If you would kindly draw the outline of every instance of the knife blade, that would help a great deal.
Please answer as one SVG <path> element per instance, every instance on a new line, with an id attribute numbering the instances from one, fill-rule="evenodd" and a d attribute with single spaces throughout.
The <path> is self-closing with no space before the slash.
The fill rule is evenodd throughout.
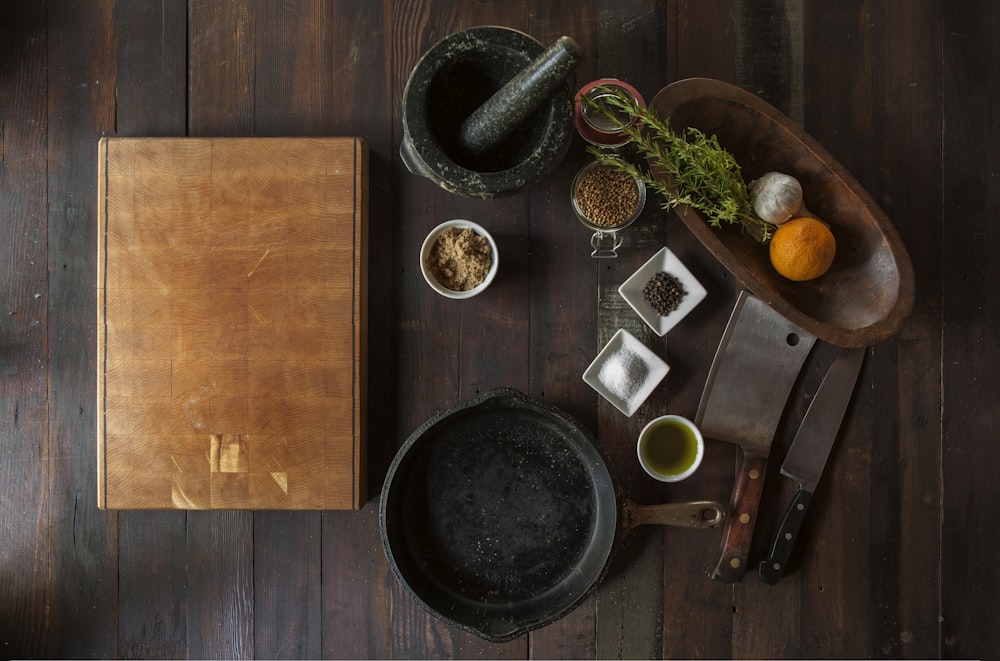
<path id="1" fill-rule="evenodd" d="M 737 472 L 724 529 L 720 557 L 710 576 L 715 580 L 731 583 L 741 580 L 744 573 L 760 502 L 767 460 L 774 434 L 797 376 L 815 341 L 815 337 L 792 324 L 761 300 L 743 290 L 739 296 L 716 353 L 695 420 L 706 438 L 738 444 L 742 450 L 742 460 Z"/>
<path id="2" fill-rule="evenodd" d="M 855 388 L 866 348 L 842 350 L 831 366 L 800 424 L 781 468 L 781 473 L 797 481 L 798 489 L 778 528 L 768 557 L 759 564 L 758 573 L 765 583 L 775 585 L 782 576 L 812 498 L 839 432 L 843 418 Z"/>

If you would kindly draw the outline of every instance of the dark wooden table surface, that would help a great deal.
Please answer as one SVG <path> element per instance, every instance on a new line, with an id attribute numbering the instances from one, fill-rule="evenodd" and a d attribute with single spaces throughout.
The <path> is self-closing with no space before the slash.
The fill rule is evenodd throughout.
<path id="1" fill-rule="evenodd" d="M 4 0 L 0 10 L 0 657 L 300 658 L 335 657 L 645 658 L 649 657 L 994 658 L 1000 648 L 997 561 L 1000 315 L 995 292 L 1000 262 L 997 107 L 1000 102 L 1000 6 L 988 0 L 849 0 L 834 2 L 703 0 L 256 1 Z M 518 28 L 546 44 L 565 33 L 584 46 L 577 82 L 614 75 L 650 96 L 681 77 L 708 76 L 739 84 L 783 110 L 845 165 L 892 219 L 913 258 L 918 286 L 914 312 L 899 335 L 870 349 L 858 388 L 786 579 L 772 588 L 751 574 L 734 586 L 711 581 L 720 531 L 640 530 L 628 538 L 596 593 L 562 621 L 497 646 L 443 625 L 416 606 L 389 570 L 377 529 L 377 495 L 394 452 L 413 429 L 436 412 L 494 386 L 511 386 L 570 412 L 597 434 L 623 491 L 641 502 L 730 497 L 737 448 L 711 441 L 700 473 L 675 487 L 653 483 L 633 460 L 634 438 L 645 420 L 667 411 L 693 416 L 716 348 L 740 287 L 676 218 L 650 203 L 617 260 L 597 261 L 589 256 L 588 234 L 570 214 L 567 186 L 586 156 L 578 137 L 557 169 L 529 191 L 493 202 L 459 198 L 406 171 L 399 158 L 403 86 L 420 55 L 440 38 L 485 23 Z M 96 146 L 101 136 L 304 136 L 362 136 L 371 146 L 369 503 L 359 512 L 107 512 L 96 508 L 95 408 Z M 486 294 L 466 302 L 445 301 L 422 283 L 416 257 L 429 228 L 453 217 L 470 217 L 496 234 L 504 260 L 498 280 Z M 615 293 L 620 282 L 661 245 L 671 246 L 709 290 L 705 302 L 664 340 L 649 332 Z M 664 384 L 632 419 L 620 414 L 580 380 L 584 369 L 617 328 L 628 328 L 673 366 Z M 794 429 L 821 377 L 822 345 L 807 366 L 777 435 L 751 559 L 758 559 L 794 486 L 776 472 Z"/>

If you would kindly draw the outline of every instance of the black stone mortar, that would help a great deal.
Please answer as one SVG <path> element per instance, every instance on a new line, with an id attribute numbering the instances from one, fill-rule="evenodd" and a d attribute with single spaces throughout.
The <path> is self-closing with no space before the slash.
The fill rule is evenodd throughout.
<path id="1" fill-rule="evenodd" d="M 501 27 L 486 26 L 467 29 L 449 36 L 436 44 L 421 57 L 408 80 L 403 99 L 403 139 L 400 149 L 401 158 L 411 172 L 428 178 L 450 192 L 470 197 L 489 199 L 506 196 L 526 189 L 547 175 L 562 158 L 569 146 L 573 128 L 574 78 L 563 70 L 540 71 L 541 82 L 521 98 L 510 95 L 511 111 L 515 114 L 528 108 L 535 108 L 500 140 L 484 149 L 471 149 L 463 140 L 461 128 L 465 121 L 547 51 L 541 43 L 521 32 Z M 501 111 L 495 118 L 499 123 L 508 119 Z"/>

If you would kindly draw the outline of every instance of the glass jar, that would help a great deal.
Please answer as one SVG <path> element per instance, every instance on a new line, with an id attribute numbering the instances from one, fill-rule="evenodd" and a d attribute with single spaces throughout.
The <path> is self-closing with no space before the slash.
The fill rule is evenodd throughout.
<path id="1" fill-rule="evenodd" d="M 574 178 L 571 187 L 571 202 L 574 213 L 579 221 L 594 232 L 591 237 L 592 256 L 596 258 L 616 258 L 623 241 L 620 232 L 630 226 L 640 215 L 645 205 L 646 191 L 644 183 L 631 175 L 599 161 L 595 160 L 581 168 Z"/>

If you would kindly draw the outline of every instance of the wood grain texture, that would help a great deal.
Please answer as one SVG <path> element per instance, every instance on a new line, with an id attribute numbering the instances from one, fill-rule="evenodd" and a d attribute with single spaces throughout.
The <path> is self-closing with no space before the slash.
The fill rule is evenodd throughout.
<path id="1" fill-rule="evenodd" d="M 102 139 L 99 169 L 98 319 L 99 497 L 101 506 L 114 509 L 358 509 L 363 495 L 363 425 L 366 259 L 367 147 L 357 139 L 149 139 Z"/>
<path id="2" fill-rule="evenodd" d="M 941 457 L 943 477 L 940 563 L 943 598 L 942 653 L 945 657 L 988 657 L 1000 648 L 1000 631 L 983 623 L 996 612 L 995 596 L 1000 585 L 1000 571 L 990 552 L 993 521 L 1000 515 L 1000 488 L 994 469 L 999 459 L 994 436 L 1000 422 L 996 393 L 1000 387 L 996 358 L 991 355 L 999 344 L 1000 314 L 993 290 L 997 281 L 997 225 L 982 220 L 996 217 L 1000 200 L 995 184 L 1000 140 L 987 108 L 998 102 L 997 72 L 984 66 L 1000 52 L 998 9 L 994 3 L 980 1 L 945 8 L 942 13 L 943 53 L 942 207 L 940 240 L 944 258 L 940 267 L 942 316 L 945 320 L 941 341 L 945 358 L 941 364 L 943 396 L 950 406 L 942 411 Z M 970 586 L 963 597 L 949 587 L 961 584 Z"/>
<path id="3" fill-rule="evenodd" d="M 616 560 L 631 571 L 615 574 L 599 586 L 596 596 L 596 655 L 601 658 L 643 658 L 659 655 L 661 627 L 658 615 L 667 597 L 656 584 L 642 578 L 662 574 L 670 541 L 689 532 L 670 528 L 642 528 L 628 532 Z M 666 18 L 663 3 L 637 2 L 597 2 L 595 40 L 589 49 L 596 54 L 589 75 L 580 79 L 580 85 L 599 78 L 617 77 L 633 85 L 648 100 L 665 81 L 663 40 L 659 37 Z M 638 222 L 648 225 L 648 232 L 627 232 L 619 258 L 608 260 L 591 258 L 596 275 L 597 315 L 596 345 L 588 352 L 591 360 L 619 328 L 624 328 L 666 360 L 666 346 L 635 314 L 617 292 L 618 285 L 663 245 L 665 213 L 649 200 Z M 657 504 L 668 499 L 640 469 L 635 458 L 635 445 L 642 426 L 667 409 L 667 386 L 648 399 L 632 417 L 626 418 L 605 400 L 598 398 L 597 432 L 623 494 L 643 504 Z M 580 241 L 587 237 L 582 225 Z M 642 66 L 648 60 L 653 66 Z"/>
<path id="4" fill-rule="evenodd" d="M 118 513 L 118 555 L 119 597 L 117 615 L 119 628 L 117 645 L 123 655 L 138 658 L 153 656 L 176 658 L 186 653 L 189 615 L 187 608 L 185 539 L 188 533 L 188 522 L 182 512 L 131 512 Z M 123 26 L 115 35 L 116 80 L 122 92 L 116 101 L 115 130 L 118 136 L 160 136 L 183 135 L 187 124 L 186 99 L 186 11 L 178 5 L 164 5 L 158 10 L 149 2 L 119 3 L 115 8 L 115 20 Z M 150 548 L 163 549 L 154 559 L 147 556 Z M 153 42 L 159 46 L 155 51 L 148 48 Z"/>
<path id="5" fill-rule="evenodd" d="M 997 311 L 991 289 L 997 269 L 996 189 L 997 12 L 990 2 L 941 3 L 930 0 L 850 0 L 834 3 L 667 0 L 556 0 L 213 1 L 205 2 L 10 0 L 0 10 L 0 431 L 0 647 L 11 658 L 614 658 L 990 658 L 997 647 L 999 577 L 991 558 L 1000 499 L 995 478 Z M 778 107 L 829 151 L 885 211 L 912 257 L 917 286 L 913 312 L 897 336 L 874 347 L 787 571 L 777 587 L 752 577 L 728 586 L 708 578 L 722 531 L 636 531 L 625 540 L 596 595 L 561 621 L 499 647 L 446 627 L 421 609 L 387 571 L 373 502 L 396 447 L 433 412 L 492 385 L 511 385 L 564 408 L 597 432 L 623 492 L 643 503 L 729 497 L 740 456 L 737 446 L 711 442 L 696 477 L 672 486 L 647 482 L 633 457 L 635 426 L 651 413 L 693 414 L 740 284 L 675 216 L 648 204 L 615 264 L 595 264 L 568 206 L 568 182 L 586 158 L 579 140 L 546 180 L 509 200 L 463 200 L 406 171 L 398 156 L 402 92 L 416 60 L 431 44 L 457 30 L 483 24 L 509 25 L 546 42 L 569 34 L 586 49 L 577 80 L 611 74 L 635 84 L 648 97 L 680 77 L 707 76 L 737 84 Z M 99 511 L 96 500 L 97 142 L 106 137 L 320 137 L 359 135 L 370 145 L 370 307 L 368 500 L 360 511 Z M 501 244 L 502 272 L 484 299 L 444 302 L 420 281 L 415 252 L 429 228 L 453 216 L 487 225 Z M 665 338 L 652 337 L 616 296 L 617 282 L 665 243 L 708 289 L 707 299 Z M 626 420 L 579 379 L 591 358 L 619 326 L 633 331 L 670 363 L 671 373 L 640 413 Z M 794 487 L 777 469 L 831 355 L 818 345 L 804 368 L 772 447 L 750 559 L 760 559 Z"/>
<path id="6" fill-rule="evenodd" d="M 744 454 L 741 465 L 737 473 L 723 533 L 722 546 L 719 559 L 711 574 L 713 579 L 726 583 L 734 583 L 742 580 L 746 572 L 752 569 L 747 562 L 761 500 L 768 461 L 766 457 L 748 454 Z"/>
<path id="7" fill-rule="evenodd" d="M 0 640 L 9 641 L 9 656 L 28 656 L 43 646 L 46 556 L 46 536 L 41 525 L 48 507 L 48 481 L 45 455 L 48 433 L 48 290 L 47 199 L 47 126 L 37 119 L 45 114 L 46 70 L 45 7 L 30 5 L 5 13 L 0 52 L 0 197 L 0 424 L 0 522 L 0 570 L 4 577 L 4 598 L 0 600 Z"/>
<path id="8" fill-rule="evenodd" d="M 116 654 L 116 631 L 107 626 L 108 614 L 117 612 L 118 590 L 105 579 L 117 573 L 118 522 L 115 516 L 99 511 L 96 504 L 95 409 L 96 332 L 95 316 L 97 232 L 95 218 L 97 186 L 94 156 L 98 137 L 114 131 L 114 103 L 116 71 L 114 6 L 110 1 L 46 9 L 45 39 L 47 82 L 44 118 L 32 112 L 25 120 L 46 123 L 46 228 L 48 248 L 48 341 L 47 424 L 42 462 L 46 477 L 44 516 L 36 524 L 44 536 L 44 612 L 35 656 L 107 656 Z M 91 44 L 85 49 L 60 35 L 91 34 Z"/>

